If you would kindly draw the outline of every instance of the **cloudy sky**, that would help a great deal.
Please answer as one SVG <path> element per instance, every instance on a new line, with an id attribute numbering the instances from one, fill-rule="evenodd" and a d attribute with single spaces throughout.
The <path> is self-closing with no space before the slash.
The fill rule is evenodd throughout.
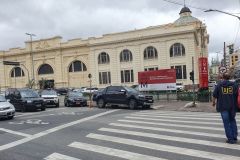
<path id="1" fill-rule="evenodd" d="M 24 42 L 29 40 L 29 36 L 25 35 L 26 32 L 38 35 L 34 39 L 40 39 L 49 38 L 55 36 L 62 36 L 64 41 L 77 38 L 85 38 L 93 36 L 100 36 L 104 34 L 112 33 L 144 28 L 150 26 L 165 24 L 174 22 L 179 16 L 179 12 L 183 6 L 167 2 L 168 1 L 184 4 L 184 0 L 1 0 L 0 11 L 0 50 L 8 50 L 9 48 L 24 47 Z M 235 48 L 240 48 L 240 30 L 240 20 L 234 17 L 224 14 L 216 12 L 204 12 L 204 9 L 216 9 L 235 14 L 240 16 L 240 0 L 186 0 L 186 4 L 191 10 L 193 16 L 206 23 L 210 39 L 209 48 L 210 58 L 214 57 L 218 51 L 221 58 L 224 40 L 227 44 L 235 43 Z"/>

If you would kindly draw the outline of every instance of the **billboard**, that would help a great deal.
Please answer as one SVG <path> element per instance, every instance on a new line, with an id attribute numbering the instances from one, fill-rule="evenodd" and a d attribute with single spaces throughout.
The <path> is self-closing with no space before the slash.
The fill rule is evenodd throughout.
<path id="1" fill-rule="evenodd" d="M 204 88 L 208 87 L 208 58 L 204 57 L 200 57 L 202 58 L 199 58 L 199 88 Z"/>
<path id="2" fill-rule="evenodd" d="M 164 69 L 160 70 L 150 71 L 138 72 L 138 78 L 139 90 L 142 91 L 153 91 L 172 90 L 176 90 L 176 73 L 175 69 Z"/>

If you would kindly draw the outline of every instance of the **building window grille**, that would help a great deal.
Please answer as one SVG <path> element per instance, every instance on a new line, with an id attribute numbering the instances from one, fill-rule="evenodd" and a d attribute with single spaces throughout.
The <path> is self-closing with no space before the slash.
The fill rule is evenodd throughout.
<path id="1" fill-rule="evenodd" d="M 87 71 L 87 67 L 86 66 L 83 62 L 79 61 L 76 61 L 72 62 L 69 68 L 69 72 L 78 72 Z"/>
<path id="2" fill-rule="evenodd" d="M 49 74 L 53 74 L 54 72 L 52 67 L 48 64 L 44 64 L 40 66 L 38 73 L 38 75 Z"/>
<path id="3" fill-rule="evenodd" d="M 110 62 L 110 60 L 109 55 L 105 52 L 103 52 L 99 54 L 98 59 L 98 64 L 106 64 Z"/>
<path id="4" fill-rule="evenodd" d="M 185 56 L 185 47 L 180 43 L 176 43 L 172 45 L 170 49 L 170 57 L 171 57 Z"/>
<path id="5" fill-rule="evenodd" d="M 121 83 L 127 83 L 134 82 L 134 77 L 133 70 L 121 70 Z"/>
<path id="6" fill-rule="evenodd" d="M 151 46 L 147 47 L 144 51 L 144 59 L 157 59 L 158 57 L 158 53 L 156 49 L 157 48 L 152 47 L 154 46 Z"/>
<path id="7" fill-rule="evenodd" d="M 126 49 L 124 49 L 120 54 L 120 62 L 127 62 L 132 61 L 132 54 L 130 50 Z"/>
<path id="8" fill-rule="evenodd" d="M 12 69 L 11 73 L 11 77 L 21 77 L 25 76 L 24 72 L 20 67 L 16 67 Z"/>
<path id="9" fill-rule="evenodd" d="M 111 84 L 111 73 L 109 72 L 99 72 L 99 84 Z"/>

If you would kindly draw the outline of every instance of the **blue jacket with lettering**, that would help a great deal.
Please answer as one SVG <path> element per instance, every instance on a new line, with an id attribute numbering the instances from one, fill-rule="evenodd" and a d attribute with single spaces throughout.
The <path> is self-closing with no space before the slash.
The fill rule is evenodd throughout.
<path id="1" fill-rule="evenodd" d="M 220 82 L 219 82 L 215 88 L 213 93 L 213 97 L 217 98 L 217 106 L 216 108 L 218 112 L 227 111 L 233 111 L 233 112 L 237 111 L 238 106 L 237 105 L 238 87 L 237 83 L 229 81 L 230 80 L 224 80 Z"/>

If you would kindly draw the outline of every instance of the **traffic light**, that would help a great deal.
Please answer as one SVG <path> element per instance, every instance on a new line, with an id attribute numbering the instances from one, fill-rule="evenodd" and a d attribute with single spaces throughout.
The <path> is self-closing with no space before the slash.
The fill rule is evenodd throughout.
<path id="1" fill-rule="evenodd" d="M 229 50 L 229 54 L 233 54 L 234 52 L 234 45 L 233 44 L 228 46 Z"/>
<path id="2" fill-rule="evenodd" d="M 194 71 L 191 71 L 190 74 L 190 80 L 194 81 Z"/>
<path id="3" fill-rule="evenodd" d="M 20 62 L 8 61 L 3 61 L 4 66 L 5 65 L 9 65 L 18 66 L 20 65 Z"/>

